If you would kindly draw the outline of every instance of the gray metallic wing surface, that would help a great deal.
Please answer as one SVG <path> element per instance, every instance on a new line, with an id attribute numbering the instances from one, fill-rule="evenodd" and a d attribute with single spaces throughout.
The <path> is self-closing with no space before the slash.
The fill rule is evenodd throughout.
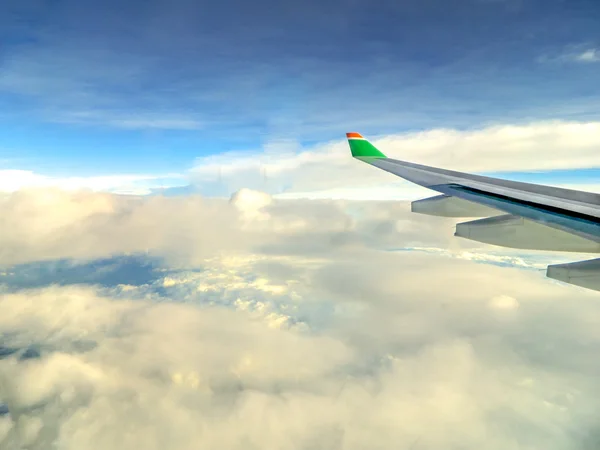
<path id="1" fill-rule="evenodd" d="M 584 238 L 600 243 L 600 195 L 592 193 L 506 180 L 458 172 L 420 165 L 388 158 L 377 158 L 366 162 L 414 183 L 444 194 L 481 204 L 555 228 L 570 232 Z"/>
<path id="2" fill-rule="evenodd" d="M 556 249 L 560 251 L 577 251 L 593 253 L 600 253 L 600 194 L 507 180 L 449 170 L 388 158 L 358 133 L 348 133 L 347 135 L 352 154 L 355 158 L 421 186 L 444 195 L 419 201 L 419 210 L 427 209 L 427 202 L 431 200 L 431 205 L 439 205 L 457 198 L 465 202 L 460 207 L 465 211 L 464 205 L 477 204 L 505 214 L 505 216 L 467 223 L 476 233 L 485 228 L 489 237 L 476 240 L 512 247 L 523 248 Z M 503 244 L 502 239 L 493 239 L 489 234 L 495 232 L 506 232 L 507 226 L 515 226 L 520 219 L 523 225 L 518 232 L 522 234 L 522 239 L 506 239 L 507 245 Z M 531 235 L 535 241 L 536 237 L 543 236 L 549 227 L 546 240 L 552 239 L 556 244 L 541 243 L 539 247 L 527 246 L 527 236 Z M 600 285 L 600 263 L 595 265 L 586 264 L 586 274 L 596 276 Z M 435 215 L 448 215 L 451 209 L 447 207 L 439 214 L 434 213 L 437 206 L 429 208 Z M 573 282 L 567 275 L 568 280 L 561 280 L 595 289 L 587 282 Z M 560 271 L 553 269 L 548 271 L 549 275 L 560 272 L 565 273 L 565 265 L 561 265 Z M 598 272 L 589 271 L 592 266 L 599 267 Z M 564 242 L 562 246 L 559 242 L 562 238 Z"/>

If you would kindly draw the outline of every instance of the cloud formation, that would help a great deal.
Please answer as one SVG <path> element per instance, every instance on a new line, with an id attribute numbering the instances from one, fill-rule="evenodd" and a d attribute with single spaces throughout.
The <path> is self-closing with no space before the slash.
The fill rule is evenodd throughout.
<path id="1" fill-rule="evenodd" d="M 576 56 L 576 60 L 583 62 L 589 63 L 594 62 L 600 62 L 600 50 L 595 48 L 591 48 L 591 49 L 586 50 Z"/>
<path id="2" fill-rule="evenodd" d="M 59 178 L 22 170 L 0 170 L 0 191 L 13 192 L 20 189 L 53 187 L 70 190 L 87 189 L 93 191 L 141 195 L 162 193 L 169 195 L 196 193 L 204 196 L 228 198 L 231 194 L 245 188 L 263 191 L 282 199 L 407 200 L 413 200 L 430 196 L 431 191 L 406 182 L 395 176 L 360 163 L 351 157 L 347 143 L 340 132 L 340 139 L 304 147 L 294 140 L 277 140 L 266 142 L 262 149 L 243 152 L 228 152 L 197 158 L 190 170 L 181 173 L 161 174 L 141 174 Z M 461 171 L 486 173 L 507 171 L 519 175 L 520 181 L 527 181 L 527 172 L 547 171 L 547 177 L 539 182 L 595 192 L 600 190 L 600 185 L 594 183 L 595 177 L 561 179 L 560 175 L 552 175 L 552 171 L 600 167 L 600 158 L 596 150 L 600 145 L 600 122 L 569 122 L 535 122 L 528 125 L 495 125 L 473 130 L 442 129 L 369 137 L 388 157 Z"/>
<path id="3" fill-rule="evenodd" d="M 527 125 L 498 125 L 475 130 L 438 129 L 372 138 L 373 143 L 388 156 L 397 159 L 468 172 L 489 172 L 508 171 L 515 172 L 600 167 L 600 157 L 596 149 L 600 146 L 600 122 L 538 122 Z M 375 199 L 414 199 L 428 195 L 428 191 L 405 182 L 394 176 L 360 163 L 350 157 L 347 143 L 341 140 L 296 151 L 277 152 L 271 149 L 262 153 L 227 153 L 197 159 L 196 166 L 191 172 L 191 179 L 200 191 L 218 192 L 222 195 L 246 187 L 264 190 L 282 197 Z"/>
<path id="4" fill-rule="evenodd" d="M 108 192 L 120 194 L 142 195 L 151 193 L 156 190 L 184 183 L 186 176 L 179 174 L 167 174 L 159 175 L 139 174 L 94 176 L 84 177 L 80 176 L 60 177 L 55 177 L 39 174 L 28 170 L 0 169 L 0 192 L 15 192 L 22 189 L 43 188 L 55 188 L 63 190 L 88 190 L 98 192 Z"/>
<path id="5" fill-rule="evenodd" d="M 199 448 L 363 449 L 400 447 L 419 449 L 594 448 L 598 445 L 594 394 L 600 366 L 595 357 L 600 339 L 597 294 L 550 282 L 536 271 L 478 263 L 468 258 L 449 258 L 439 252 L 410 251 L 407 247 L 444 248 L 483 254 L 491 248 L 444 235 L 452 220 L 409 215 L 407 203 L 280 200 L 246 189 L 227 201 L 201 198 L 123 197 L 103 194 L 51 191 L 14 193 L 2 199 L 3 235 L 1 262 L 5 273 L 24 271 L 16 262 L 27 263 L 28 278 L 35 279 L 35 264 L 58 277 L 68 269 L 58 258 L 66 258 L 92 272 L 99 268 L 83 261 L 146 249 L 159 259 L 152 276 L 136 282 L 82 284 L 90 277 L 58 286 L 49 282 L 31 290 L 11 283 L 11 277 L 0 276 L 0 447 L 12 450 L 64 449 Z M 402 244 L 407 251 L 384 251 Z"/>
<path id="6" fill-rule="evenodd" d="M 571 50 L 557 56 L 552 57 L 548 56 L 544 56 L 540 58 L 540 62 L 554 62 L 583 63 L 583 64 L 600 62 L 600 49 L 593 47 L 577 46 Z"/>
<path id="7" fill-rule="evenodd" d="M 438 233 L 431 232 L 423 241 L 420 231 L 449 222 L 426 219 L 420 227 L 408 220 L 409 209 L 406 203 L 382 206 L 378 203 L 356 204 L 343 201 L 274 200 L 267 194 L 243 189 L 229 200 L 197 196 L 175 197 L 152 196 L 140 197 L 115 195 L 82 191 L 68 192 L 54 189 L 20 191 L 0 197 L 0 213 L 4 219 L 0 225 L 0 266 L 65 258 L 90 259 L 110 257 L 117 254 L 143 252 L 189 265 L 216 255 L 263 252 L 306 253 L 310 251 L 326 256 L 330 250 L 373 245 L 388 245 L 403 237 L 410 237 L 406 244 L 440 243 Z"/>
<path id="8" fill-rule="evenodd" d="M 583 375 L 571 376 L 562 359 L 542 360 L 531 366 L 529 360 L 545 355 L 537 343 L 509 336 L 539 317 L 540 312 L 551 305 L 541 292 L 523 301 L 531 311 L 520 316 L 512 301 L 495 297 L 477 306 L 492 290 L 474 292 L 458 301 L 469 288 L 455 285 L 443 311 L 430 288 L 423 292 L 387 285 L 388 294 L 402 295 L 394 301 L 365 277 L 353 281 L 376 299 L 363 298 L 360 316 L 340 312 L 327 330 L 318 334 L 294 329 L 276 329 L 244 312 L 179 304 L 175 297 L 166 303 L 107 297 L 90 288 L 50 288 L 5 295 L 0 304 L 0 328 L 6 345 L 23 350 L 1 362 L 2 385 L 0 396 L 9 409 L 4 440 L 6 447 L 42 449 L 54 444 L 61 448 L 122 449 L 141 444 L 148 448 L 195 448 L 199 445 L 237 449 L 251 445 L 294 449 L 314 447 L 359 449 L 369 445 L 379 448 L 418 443 L 426 448 L 504 448 L 528 442 L 553 449 L 578 441 L 568 431 L 585 408 L 585 394 L 592 384 L 592 372 L 586 384 L 579 381 L 576 390 L 568 386 Z M 41 358 L 25 358 L 25 350 L 40 347 Z M 573 332 L 563 345 L 573 345 L 583 335 Z M 550 326 L 558 306 L 543 316 Z M 345 302 L 359 300 L 357 294 L 346 297 Z M 578 433 L 583 436 L 589 431 L 583 426 Z M 582 320 L 571 313 L 568 320 Z M 494 273 L 483 276 L 492 282 Z M 597 333 L 585 337 L 597 340 Z"/>

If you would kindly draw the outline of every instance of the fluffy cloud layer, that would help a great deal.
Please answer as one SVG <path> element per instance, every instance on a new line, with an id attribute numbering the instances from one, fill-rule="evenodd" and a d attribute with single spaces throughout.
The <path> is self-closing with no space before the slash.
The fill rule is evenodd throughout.
<path id="1" fill-rule="evenodd" d="M 167 198 L 161 196 L 133 197 L 83 192 L 67 193 L 57 189 L 20 191 L 0 197 L 0 213 L 3 219 L 0 223 L 0 264 L 6 265 L 63 258 L 101 258 L 120 253 L 146 252 L 191 264 L 215 255 L 259 251 L 315 253 L 326 254 L 333 249 L 364 245 L 368 242 L 390 243 L 397 242 L 400 231 L 412 239 L 410 243 L 420 243 L 423 227 L 433 229 L 426 242 L 448 241 L 449 237 L 432 231 L 440 224 L 448 225 L 449 221 L 424 219 L 423 226 L 400 218 L 409 216 L 407 204 L 357 204 L 340 201 L 313 202 L 304 200 L 274 202 L 269 195 L 244 189 L 232 197 L 231 201 L 193 196 Z"/>
<path id="2" fill-rule="evenodd" d="M 90 193 L 20 192 L 5 197 L 0 204 L 2 246 L 0 287 L 0 449 L 128 449 L 138 446 L 150 449 L 241 448 L 320 449 L 409 448 L 418 449 L 597 448 L 598 441 L 595 393 L 600 366 L 595 358 L 600 340 L 597 294 L 549 282 L 536 268 L 535 256 L 521 256 L 524 266 L 506 258 L 507 267 L 479 263 L 490 248 L 451 238 L 452 221 L 408 214 L 407 203 L 279 200 L 246 189 L 227 201 L 200 198 L 124 197 Z M 142 252 L 159 259 L 144 282 L 108 282 L 94 274 L 108 267 L 92 264 L 96 258 L 112 258 L 115 266 L 124 253 Z M 37 289 L 23 289 L 25 278 Z M 457 257 L 451 258 L 441 250 L 446 248 Z"/>

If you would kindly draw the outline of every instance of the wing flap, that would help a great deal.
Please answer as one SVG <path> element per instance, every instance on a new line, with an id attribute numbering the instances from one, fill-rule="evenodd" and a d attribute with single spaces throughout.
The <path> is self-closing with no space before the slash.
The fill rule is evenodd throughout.
<path id="1" fill-rule="evenodd" d="M 455 236 L 483 243 L 512 248 L 549 251 L 587 253 L 600 253 L 600 244 L 567 232 L 533 222 L 518 216 L 507 214 L 457 224 Z"/>
<path id="2" fill-rule="evenodd" d="M 565 264 L 550 265 L 547 269 L 547 277 L 560 281 L 593 290 L 600 291 L 600 259 L 588 260 Z"/>
<path id="3" fill-rule="evenodd" d="M 446 195 L 439 195 L 432 197 L 411 202 L 411 211 L 416 213 L 444 217 L 484 217 L 500 213 L 497 210 L 480 204 L 464 200 L 457 197 Z"/>

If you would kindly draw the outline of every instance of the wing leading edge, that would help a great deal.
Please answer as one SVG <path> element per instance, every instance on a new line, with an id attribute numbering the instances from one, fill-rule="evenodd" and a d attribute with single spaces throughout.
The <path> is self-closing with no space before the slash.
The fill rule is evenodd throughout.
<path id="1" fill-rule="evenodd" d="M 507 180 L 442 169 L 388 158 L 359 133 L 346 133 L 353 157 L 371 165 L 441 194 L 434 197 L 413 202 L 411 211 L 427 214 L 450 217 L 485 217 L 478 220 L 457 224 L 455 236 L 506 247 L 541 250 L 589 253 L 600 253 L 600 194 Z M 600 259 L 547 267 L 547 276 L 565 282 L 600 291 Z"/>

